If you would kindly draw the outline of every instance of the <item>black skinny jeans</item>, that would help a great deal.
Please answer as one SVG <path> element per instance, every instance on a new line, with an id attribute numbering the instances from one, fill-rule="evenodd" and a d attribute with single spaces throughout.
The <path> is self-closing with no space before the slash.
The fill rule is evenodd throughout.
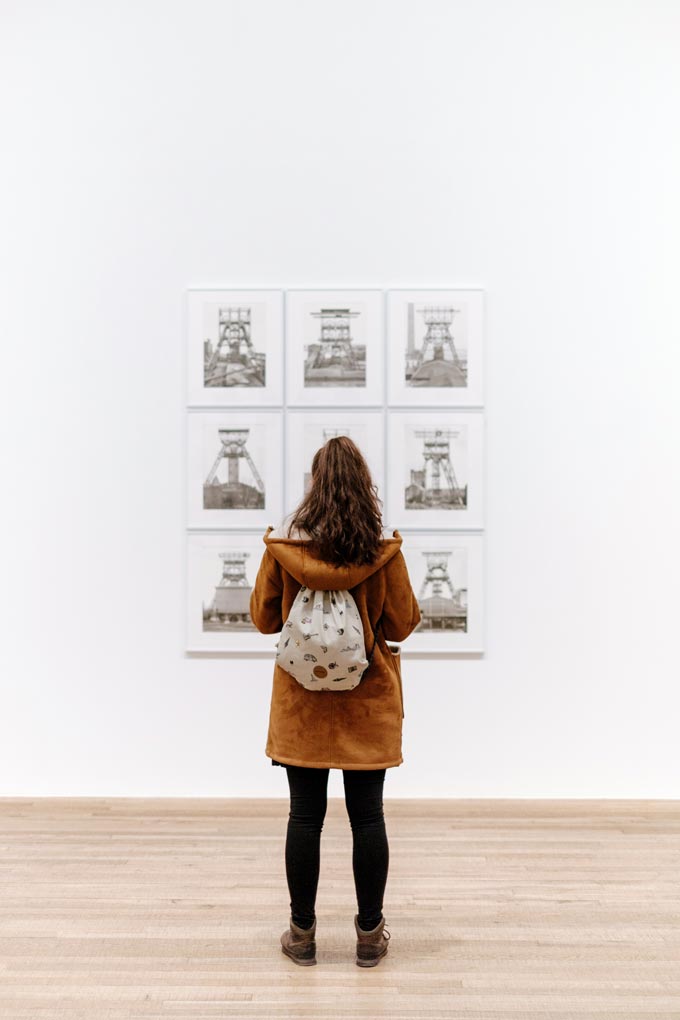
<path id="1" fill-rule="evenodd" d="M 285 849 L 285 861 L 292 919 L 300 927 L 310 929 L 316 918 L 315 907 L 320 867 L 320 838 L 327 807 L 328 769 L 286 765 L 290 792 L 290 808 Z M 383 792 L 386 770 L 343 770 L 345 800 L 353 836 L 353 872 L 358 906 L 359 924 L 362 929 L 370 930 L 380 923 L 389 863 L 389 850 L 383 808 Z"/>

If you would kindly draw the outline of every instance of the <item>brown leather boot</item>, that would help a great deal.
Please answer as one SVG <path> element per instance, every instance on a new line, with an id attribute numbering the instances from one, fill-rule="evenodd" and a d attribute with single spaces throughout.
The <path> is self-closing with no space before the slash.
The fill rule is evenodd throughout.
<path id="1" fill-rule="evenodd" d="M 368 932 L 361 929 L 358 922 L 358 914 L 355 914 L 354 921 L 357 936 L 356 955 L 356 965 L 364 967 L 376 966 L 387 952 L 390 933 L 385 927 L 386 921 L 384 915 L 376 927 Z"/>
<path id="2" fill-rule="evenodd" d="M 281 936 L 282 951 L 299 965 L 308 966 L 317 964 L 315 939 L 316 919 L 311 929 L 307 930 L 301 928 L 295 924 L 291 914 L 290 921 L 290 926 Z"/>

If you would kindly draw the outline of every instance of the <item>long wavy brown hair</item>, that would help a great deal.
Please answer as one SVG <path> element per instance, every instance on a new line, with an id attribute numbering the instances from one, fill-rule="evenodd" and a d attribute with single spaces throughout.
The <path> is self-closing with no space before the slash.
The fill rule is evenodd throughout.
<path id="1" fill-rule="evenodd" d="M 309 490 L 293 513 L 288 528 L 288 537 L 295 526 L 308 532 L 315 555 L 325 562 L 340 566 L 345 565 L 371 563 L 377 558 L 382 538 L 382 517 L 380 500 L 368 466 L 359 448 L 349 436 L 342 435 L 329 438 L 316 452 L 312 462 L 312 478 Z"/>

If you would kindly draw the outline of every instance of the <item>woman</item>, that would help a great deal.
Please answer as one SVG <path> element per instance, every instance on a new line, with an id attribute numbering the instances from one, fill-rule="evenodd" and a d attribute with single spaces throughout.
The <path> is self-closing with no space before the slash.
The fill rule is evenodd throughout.
<path id="1" fill-rule="evenodd" d="M 310 489 L 295 511 L 276 530 L 270 526 L 264 535 L 265 549 L 250 600 L 251 621 L 263 633 L 279 633 L 302 584 L 316 590 L 349 590 L 356 602 L 362 621 L 367 658 L 374 651 L 359 684 L 351 690 L 323 692 L 309 690 L 275 663 L 266 754 L 287 771 L 291 802 L 284 855 L 291 902 L 290 928 L 281 936 L 282 951 L 300 965 L 316 964 L 316 899 L 320 862 L 320 837 L 326 811 L 329 768 L 342 769 L 346 805 L 353 834 L 353 869 L 358 908 L 354 921 L 357 938 L 357 965 L 374 967 L 386 953 L 389 936 L 381 910 L 390 857 L 383 810 L 383 791 L 386 769 L 401 764 L 403 701 L 399 661 L 386 642 L 405 640 L 422 618 L 401 550 L 402 539 L 397 530 L 390 537 L 383 529 L 376 488 L 360 450 L 347 435 L 330 438 L 314 455 Z"/>

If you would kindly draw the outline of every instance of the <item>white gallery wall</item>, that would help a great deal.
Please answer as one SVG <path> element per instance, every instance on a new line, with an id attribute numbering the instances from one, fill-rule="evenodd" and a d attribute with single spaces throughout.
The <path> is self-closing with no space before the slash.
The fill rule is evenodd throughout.
<path id="1" fill-rule="evenodd" d="M 184 654 L 184 293 L 187 287 L 482 287 L 486 293 L 486 653 L 483 659 L 404 661 L 404 763 L 387 774 L 386 797 L 673 798 L 680 796 L 680 508 L 680 137 L 678 132 L 680 5 L 659 0 L 571 2 L 403 0 L 1 3 L 0 68 L 3 114 L 1 186 L 2 468 L 0 796 L 287 796 L 286 775 L 264 756 L 273 666 L 263 659 L 190 658 Z M 342 796 L 342 773 L 332 770 L 328 795 Z"/>

